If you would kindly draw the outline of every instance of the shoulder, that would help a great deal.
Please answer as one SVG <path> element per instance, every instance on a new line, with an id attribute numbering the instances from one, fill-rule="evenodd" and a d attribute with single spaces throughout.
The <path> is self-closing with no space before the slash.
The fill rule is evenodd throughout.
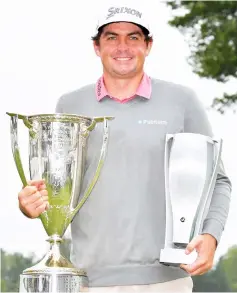
<path id="1" fill-rule="evenodd" d="M 65 93 L 58 98 L 56 105 L 56 111 L 61 113 L 62 109 L 65 109 L 65 105 L 67 108 L 67 105 L 73 105 L 74 103 L 78 103 L 77 104 L 84 101 L 84 99 L 87 99 L 87 102 L 90 98 L 95 99 L 95 83 L 93 83 L 81 87 L 81 88 L 71 91 Z"/>
<path id="2" fill-rule="evenodd" d="M 172 82 L 154 78 L 151 78 L 152 86 L 152 90 L 155 91 L 165 94 L 169 94 L 171 96 L 175 96 L 176 99 L 180 99 L 184 100 L 189 99 L 195 99 L 198 97 L 197 96 L 194 90 L 191 88 L 187 86 L 180 84 Z"/>
<path id="3" fill-rule="evenodd" d="M 188 86 L 172 82 L 159 79 L 151 78 L 152 84 L 152 93 L 154 97 L 158 97 L 165 103 L 168 105 L 179 105 L 179 107 L 183 108 L 185 112 L 188 111 L 192 110 L 205 111 L 205 108 L 202 101 L 201 100 L 195 90 Z"/>
<path id="4" fill-rule="evenodd" d="M 95 84 L 93 83 L 94 84 L 89 84 L 82 87 L 78 89 L 71 91 L 68 92 L 63 94 L 63 95 L 59 98 L 64 100 L 68 99 L 81 98 L 85 97 L 85 93 L 88 97 L 89 94 L 94 95 L 95 95 Z"/>
<path id="5" fill-rule="evenodd" d="M 172 82 L 152 78 L 153 89 L 156 94 L 157 95 L 161 94 L 162 98 L 166 100 L 169 103 L 182 105 L 183 109 L 184 107 L 185 112 L 193 112 L 197 111 L 206 112 L 206 110 L 203 103 L 199 97 L 195 90 L 190 87 Z"/>

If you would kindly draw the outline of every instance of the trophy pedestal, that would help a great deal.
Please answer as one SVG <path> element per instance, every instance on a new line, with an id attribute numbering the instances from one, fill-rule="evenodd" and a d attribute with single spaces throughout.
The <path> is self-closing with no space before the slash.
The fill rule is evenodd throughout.
<path id="1" fill-rule="evenodd" d="M 168 265 L 176 266 L 180 266 L 180 264 L 189 264 L 193 263 L 196 259 L 197 258 L 197 254 L 195 250 L 191 253 L 187 255 L 186 253 L 185 255 L 185 249 L 179 248 L 181 249 L 168 248 L 164 248 L 166 249 L 162 249 L 160 253 L 160 263 L 162 263 Z"/>
<path id="2" fill-rule="evenodd" d="M 63 240 L 60 236 L 56 235 L 52 235 L 48 240 L 50 243 L 50 249 L 41 261 L 35 265 L 23 271 L 23 272 L 20 276 L 20 283 L 19 292 L 50 293 L 56 293 L 60 292 L 69 293 L 83 292 L 88 291 L 89 285 L 89 281 L 85 270 L 76 268 L 72 263 L 61 254 L 60 249 L 60 244 Z"/>
<path id="3" fill-rule="evenodd" d="M 35 275 L 29 274 L 20 274 L 20 285 L 19 292 L 33 292 L 37 293 L 42 292 L 46 293 L 53 292 L 61 292 L 70 293 L 83 292 L 88 291 L 88 278 L 83 275 L 79 276 L 66 274 L 58 274 L 56 273 L 44 274 L 36 274 Z"/>

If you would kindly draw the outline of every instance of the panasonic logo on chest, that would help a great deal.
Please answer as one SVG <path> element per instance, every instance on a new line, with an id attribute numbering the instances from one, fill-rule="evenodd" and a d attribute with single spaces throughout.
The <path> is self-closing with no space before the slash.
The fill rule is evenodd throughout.
<path id="1" fill-rule="evenodd" d="M 106 19 L 108 19 L 114 16 L 115 14 L 124 13 L 130 14 L 140 18 L 142 17 L 142 13 L 134 9 L 126 7 L 110 7 L 108 10 L 108 14 Z"/>
<path id="2" fill-rule="evenodd" d="M 167 125 L 167 121 L 161 120 L 148 120 L 142 119 L 144 120 L 138 120 L 138 124 L 149 125 Z"/>

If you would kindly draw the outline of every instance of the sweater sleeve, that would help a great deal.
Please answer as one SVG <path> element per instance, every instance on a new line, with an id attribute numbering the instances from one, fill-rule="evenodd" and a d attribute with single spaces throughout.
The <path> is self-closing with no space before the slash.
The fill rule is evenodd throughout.
<path id="1" fill-rule="evenodd" d="M 232 190 L 231 182 L 225 171 L 224 166 L 221 159 L 212 198 L 210 205 L 209 211 L 204 221 L 201 234 L 207 233 L 212 235 L 217 240 L 217 244 L 220 242 L 221 236 L 225 226 L 229 211 L 230 200 L 231 196 L 231 188 Z M 198 133 L 212 137 L 213 135 L 210 123 L 209 122 L 206 111 L 202 104 L 194 93 L 191 90 L 186 101 L 186 109 L 184 123 L 184 132 Z"/>

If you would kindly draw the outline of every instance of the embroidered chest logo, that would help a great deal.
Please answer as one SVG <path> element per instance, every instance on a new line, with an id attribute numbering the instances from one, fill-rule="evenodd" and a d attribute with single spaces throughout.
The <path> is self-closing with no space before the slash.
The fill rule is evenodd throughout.
<path id="1" fill-rule="evenodd" d="M 143 125 L 166 125 L 168 124 L 167 121 L 163 120 L 152 120 L 140 119 L 142 120 L 138 120 L 138 124 Z"/>

